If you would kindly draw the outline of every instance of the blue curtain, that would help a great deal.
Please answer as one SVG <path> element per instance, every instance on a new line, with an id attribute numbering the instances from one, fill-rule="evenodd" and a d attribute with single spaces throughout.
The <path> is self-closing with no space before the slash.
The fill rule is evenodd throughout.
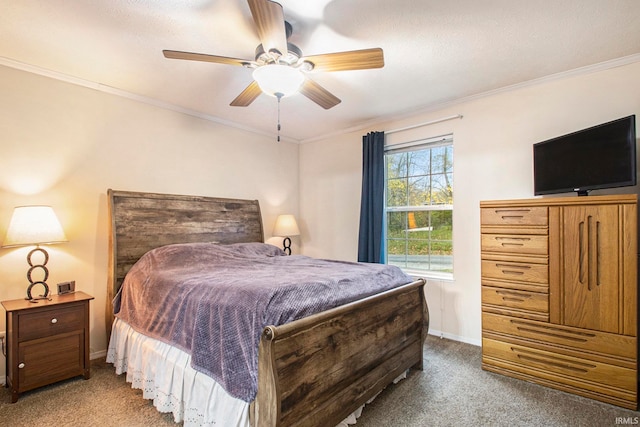
<path id="1" fill-rule="evenodd" d="M 363 137 L 363 172 L 358 250 L 358 262 L 382 263 L 383 258 L 383 225 L 384 203 L 384 132 L 371 132 Z"/>

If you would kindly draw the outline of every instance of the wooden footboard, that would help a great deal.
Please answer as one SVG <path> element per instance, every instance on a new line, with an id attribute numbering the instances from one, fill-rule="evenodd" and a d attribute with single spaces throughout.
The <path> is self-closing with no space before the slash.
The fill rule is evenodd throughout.
<path id="1" fill-rule="evenodd" d="M 411 366 L 422 370 L 422 350 L 428 327 L 428 312 L 424 294 L 424 280 L 420 280 L 392 290 L 283 325 L 266 327 L 262 334 L 259 351 L 258 395 L 252 406 L 252 425 L 257 427 L 298 426 L 334 426 L 375 395 Z"/>

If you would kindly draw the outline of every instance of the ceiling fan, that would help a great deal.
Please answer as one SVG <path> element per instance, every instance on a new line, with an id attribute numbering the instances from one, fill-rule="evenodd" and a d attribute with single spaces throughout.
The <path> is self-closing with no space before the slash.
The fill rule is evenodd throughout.
<path id="1" fill-rule="evenodd" d="M 254 81 L 233 100 L 230 105 L 244 107 L 249 105 L 263 92 L 281 98 L 299 92 L 323 108 L 328 109 L 340 103 L 340 99 L 307 77 L 307 73 L 314 71 L 338 71 L 380 68 L 384 66 L 383 50 L 378 48 L 305 56 L 297 46 L 287 41 L 292 31 L 291 25 L 284 20 L 283 8 L 280 4 L 270 0 L 247 0 L 258 32 L 261 44 L 256 48 L 254 61 L 199 53 L 169 50 L 162 50 L 166 58 L 209 62 L 240 66 L 253 69 Z"/>

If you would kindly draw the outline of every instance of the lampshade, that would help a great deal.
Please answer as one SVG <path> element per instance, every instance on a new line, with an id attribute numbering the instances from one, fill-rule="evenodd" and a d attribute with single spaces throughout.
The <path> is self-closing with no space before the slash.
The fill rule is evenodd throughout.
<path id="1" fill-rule="evenodd" d="M 301 235 L 297 224 L 294 215 L 290 214 L 283 215 L 278 216 L 272 233 L 276 236 L 296 236 Z"/>
<path id="2" fill-rule="evenodd" d="M 2 246 L 3 247 L 60 243 L 68 241 L 59 221 L 53 210 L 50 206 L 20 206 L 15 208 L 4 240 Z"/>
<path id="3" fill-rule="evenodd" d="M 256 68 L 253 72 L 253 77 L 260 87 L 263 92 L 272 96 L 280 95 L 286 97 L 297 93 L 305 78 L 300 69 L 290 66 L 278 64 L 268 64 Z"/>

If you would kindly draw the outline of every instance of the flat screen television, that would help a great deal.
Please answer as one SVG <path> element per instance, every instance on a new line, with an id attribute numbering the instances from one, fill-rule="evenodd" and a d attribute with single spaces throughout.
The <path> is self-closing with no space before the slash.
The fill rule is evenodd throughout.
<path id="1" fill-rule="evenodd" d="M 590 190 L 636 185 L 636 144 L 635 115 L 626 117 L 565 135 L 537 143 L 533 145 L 534 170 L 534 195 L 540 195 L 573 192 L 586 196 Z"/>

